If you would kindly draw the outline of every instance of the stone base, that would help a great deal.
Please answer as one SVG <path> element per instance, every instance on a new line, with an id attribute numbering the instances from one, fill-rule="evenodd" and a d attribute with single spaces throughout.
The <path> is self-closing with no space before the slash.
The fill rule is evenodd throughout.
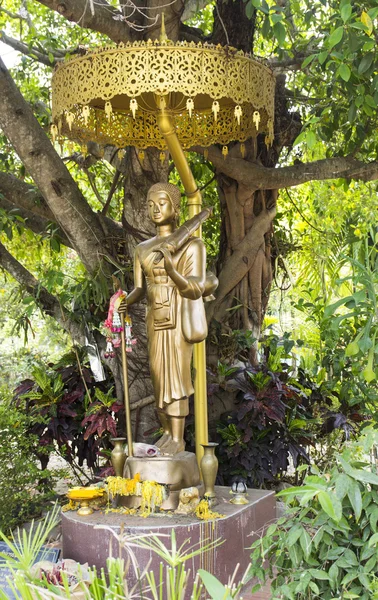
<path id="1" fill-rule="evenodd" d="M 112 532 L 119 534 L 122 526 L 124 534 L 133 536 L 148 533 L 169 536 L 160 538 L 169 549 L 171 532 L 174 528 L 178 548 L 189 538 L 188 547 L 206 546 L 207 541 L 224 540 L 223 544 L 214 549 L 205 551 L 198 556 L 188 561 L 187 567 L 191 572 L 186 599 L 190 598 L 193 580 L 198 569 L 203 568 L 211 572 L 225 584 L 239 562 L 240 564 L 236 580 L 241 578 L 250 561 L 250 553 L 249 548 L 264 527 L 275 521 L 275 492 L 260 490 L 248 490 L 249 504 L 239 506 L 230 503 L 229 488 L 216 486 L 218 503 L 214 510 L 225 515 L 224 518 L 209 522 L 201 521 L 192 515 L 158 514 L 146 518 L 110 513 L 106 515 L 98 511 L 87 517 L 79 517 L 75 511 L 62 513 L 63 551 L 64 558 L 70 558 L 82 563 L 86 562 L 99 568 L 105 567 L 110 548 L 114 557 L 118 555 L 118 544 Z M 141 571 L 150 563 L 150 569 L 155 573 L 155 580 L 159 582 L 160 557 L 149 550 L 132 547 Z M 135 576 L 131 567 L 128 578 L 131 586 L 135 581 Z M 100 529 L 104 525 L 108 529 Z M 127 559 L 127 553 L 122 554 Z"/>
<path id="2" fill-rule="evenodd" d="M 184 451 L 172 456 L 164 455 L 152 457 L 128 457 L 125 464 L 124 471 L 124 477 L 128 478 L 132 478 L 139 472 L 142 481 L 151 480 L 161 484 L 169 485 L 170 494 L 168 498 L 161 507 L 162 510 L 175 510 L 179 502 L 179 493 L 181 489 L 194 486 L 199 488 L 200 496 L 203 491 L 203 484 L 201 484 L 199 470 L 195 454 Z M 121 497 L 118 504 L 122 506 L 132 507 L 139 506 L 140 502 L 137 497 Z"/>

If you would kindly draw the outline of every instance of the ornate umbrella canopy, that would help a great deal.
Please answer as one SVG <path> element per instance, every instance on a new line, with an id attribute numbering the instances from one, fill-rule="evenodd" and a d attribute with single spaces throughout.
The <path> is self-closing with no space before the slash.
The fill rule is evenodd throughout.
<path id="1" fill-rule="evenodd" d="M 111 144 L 121 148 L 131 145 L 141 149 L 152 146 L 165 150 L 166 146 L 158 126 L 156 117 L 162 102 L 173 117 L 178 137 L 183 148 L 187 149 L 195 145 L 207 146 L 216 143 L 225 145 L 232 141 L 242 141 L 265 132 L 267 145 L 273 140 L 274 100 L 274 77 L 269 68 L 235 48 L 183 42 L 173 43 L 162 36 L 160 40 L 134 43 L 96 49 L 79 57 L 72 57 L 57 67 L 52 80 L 53 136 L 64 135 L 81 143 L 96 141 L 102 144 Z"/>

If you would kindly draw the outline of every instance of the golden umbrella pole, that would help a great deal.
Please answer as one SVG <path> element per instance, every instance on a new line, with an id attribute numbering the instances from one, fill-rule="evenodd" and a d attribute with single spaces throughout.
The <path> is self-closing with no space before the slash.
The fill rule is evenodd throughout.
<path id="1" fill-rule="evenodd" d="M 188 199 L 189 217 L 190 218 L 196 215 L 201 211 L 202 205 L 202 197 L 186 158 L 181 144 L 178 138 L 172 117 L 168 113 L 165 109 L 167 97 L 163 97 L 159 98 L 155 97 L 157 103 L 160 108 L 157 118 L 159 129 L 167 145 L 169 151 L 182 181 Z M 204 452 L 203 445 L 208 443 L 208 421 L 207 398 L 206 357 L 206 342 L 203 341 L 194 345 L 193 360 L 193 364 L 195 372 L 194 385 L 194 403 L 196 456 L 199 465 Z M 201 237 L 201 228 L 199 228 L 194 235 Z"/>
<path id="2" fill-rule="evenodd" d="M 121 341 L 122 363 L 122 369 L 124 392 L 125 417 L 126 419 L 126 427 L 128 450 L 128 457 L 133 456 L 133 446 L 132 436 L 131 415 L 130 409 L 129 390 L 128 380 L 127 359 L 126 346 L 125 329 L 125 318 L 124 313 L 121 313 Z"/>

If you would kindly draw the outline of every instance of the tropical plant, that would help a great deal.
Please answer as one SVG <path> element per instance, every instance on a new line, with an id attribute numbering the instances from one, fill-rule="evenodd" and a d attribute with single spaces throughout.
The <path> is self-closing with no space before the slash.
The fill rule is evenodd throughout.
<path id="1" fill-rule="evenodd" d="M 378 562 L 377 548 L 378 534 L 378 477 L 375 466 L 365 461 L 378 442 L 378 432 L 368 427 L 358 441 L 346 445 L 342 453 L 337 455 L 332 467 L 323 473 L 313 464 L 301 487 L 287 488 L 277 495 L 288 502 L 286 515 L 270 526 L 264 536 L 253 544 L 251 575 L 256 576 L 262 581 L 271 577 L 272 598 L 286 598 L 290 600 L 305 598 L 328 600 L 345 598 L 367 600 L 375 597 Z"/>
<path id="2" fill-rule="evenodd" d="M 308 462 L 309 458 L 306 447 L 312 443 L 312 435 L 310 430 L 311 414 L 309 403 L 310 392 L 290 375 L 290 366 L 283 361 L 291 344 L 286 337 L 286 348 L 273 344 L 272 337 L 271 344 L 265 346 L 265 362 L 257 368 L 250 365 L 238 370 L 236 374 L 231 372 L 227 386 L 229 390 L 236 391 L 236 409 L 230 413 L 224 413 L 217 427 L 220 442 L 219 451 L 219 483 L 229 485 L 236 476 L 244 478 L 249 487 L 260 487 L 275 482 L 287 472 L 291 460 L 296 467 L 302 461 Z"/>
<path id="3" fill-rule="evenodd" d="M 103 451 L 111 448 L 110 437 L 117 437 L 117 425 L 116 416 L 124 406 L 113 397 L 113 389 L 106 381 L 100 384 L 96 384 L 91 373 L 87 367 L 76 364 L 65 364 L 73 359 L 71 352 L 67 358 L 63 357 L 59 363 L 48 370 L 37 368 L 33 370 L 33 379 L 26 379 L 15 389 L 13 401 L 18 409 L 28 416 L 30 424 L 27 434 L 39 442 L 34 445 L 34 453 L 39 456 L 44 467 L 47 465 L 49 453 L 56 449 L 60 454 L 73 468 L 77 476 L 87 478 L 81 468 L 86 460 L 88 468 L 97 471 L 100 467 L 100 458 L 106 455 Z M 46 449 L 41 454 L 40 449 Z"/>

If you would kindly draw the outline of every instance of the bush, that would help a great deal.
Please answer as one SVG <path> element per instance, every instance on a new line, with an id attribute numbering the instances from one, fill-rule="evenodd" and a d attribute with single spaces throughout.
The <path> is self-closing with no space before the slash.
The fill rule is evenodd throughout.
<path id="1" fill-rule="evenodd" d="M 235 477 L 243 478 L 249 487 L 260 487 L 275 484 L 288 470 L 291 463 L 295 467 L 301 462 L 309 462 L 307 448 L 312 442 L 310 427 L 312 419 L 312 408 L 309 403 L 312 390 L 291 375 L 291 368 L 284 360 L 287 356 L 286 348 L 271 344 L 265 348 L 265 360 L 258 368 L 248 365 L 242 369 L 228 369 L 226 389 L 236 391 L 235 410 L 224 414 L 217 427 L 219 446 L 219 467 L 218 482 L 223 485 L 230 485 Z"/>
<path id="2" fill-rule="evenodd" d="M 101 456 L 111 449 L 110 437 L 117 437 L 117 429 L 120 412 L 124 411 L 123 403 L 116 400 L 113 396 L 113 388 L 108 381 L 96 383 L 89 369 L 83 365 L 80 370 L 76 361 L 72 362 L 72 353 L 61 359 L 56 365 L 51 365 L 47 368 L 34 368 L 32 378 L 22 381 L 15 391 L 13 401 L 18 410 L 28 417 L 31 424 L 26 434 L 38 437 L 40 449 L 51 450 L 56 449 L 75 471 L 76 475 L 80 475 L 84 460 L 93 474 L 98 474 L 101 466 Z M 48 454 L 40 456 L 43 468 L 47 465 Z"/>
<path id="3" fill-rule="evenodd" d="M 366 600 L 373 598 L 378 570 L 378 475 L 369 469 L 366 463 L 361 462 L 378 442 L 378 432 L 369 428 L 359 441 L 348 445 L 337 458 L 330 472 L 318 473 L 316 467 L 311 468 L 312 474 L 306 477 L 303 486 L 287 489 L 279 494 L 289 500 L 287 515 L 268 528 L 266 535 L 252 545 L 252 575 L 264 581 L 267 576 L 272 579 L 272 598 L 337 600 L 342 598 Z M 266 559 L 269 563 L 268 569 L 264 569 Z"/>
<path id="4" fill-rule="evenodd" d="M 7 404 L 0 404 L 0 486 L 1 492 L 0 515 L 0 530 L 6 533 L 10 530 L 36 516 L 40 515 L 42 510 L 53 495 L 52 489 L 54 481 L 51 473 L 38 468 L 34 452 L 38 442 L 37 437 L 25 435 L 30 423 L 28 419 L 18 411 Z"/>

